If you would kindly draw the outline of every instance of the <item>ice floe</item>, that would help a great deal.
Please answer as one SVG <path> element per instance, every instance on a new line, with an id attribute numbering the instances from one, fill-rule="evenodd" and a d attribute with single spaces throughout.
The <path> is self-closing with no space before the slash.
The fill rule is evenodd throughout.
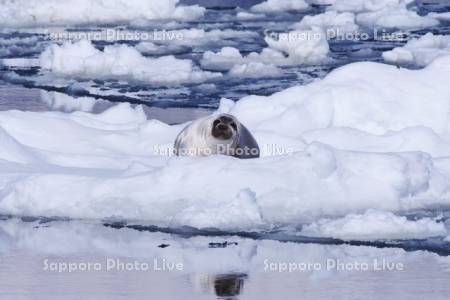
<path id="1" fill-rule="evenodd" d="M 422 67 L 427 65 L 440 56 L 450 55 L 450 37 L 443 35 L 434 35 L 430 32 L 419 38 L 409 40 L 404 46 L 395 48 L 389 51 L 383 52 L 383 57 L 386 62 L 404 65 L 413 65 Z"/>
<path id="2" fill-rule="evenodd" d="M 297 30 L 286 33 L 279 33 L 276 37 L 268 36 L 264 39 L 269 46 L 263 49 L 260 53 L 254 52 L 244 56 L 240 53 L 238 49 L 231 47 L 223 47 L 219 52 L 215 53 L 211 51 L 206 51 L 203 55 L 201 62 L 202 66 L 210 69 L 225 70 L 232 68 L 235 64 L 244 64 L 252 62 L 256 62 L 268 64 L 273 64 L 281 66 L 286 65 L 315 64 L 323 63 L 330 60 L 328 56 L 330 50 L 325 33 L 318 27 L 308 30 Z"/>
<path id="3" fill-rule="evenodd" d="M 298 29 L 309 29 L 313 27 L 319 27 L 327 33 L 331 31 L 334 35 L 357 32 L 359 27 L 355 22 L 355 17 L 354 13 L 348 12 L 339 13 L 335 11 L 328 11 L 321 14 L 313 15 L 312 16 L 308 15 L 304 16 L 301 21 L 292 25 L 293 28 Z"/>
<path id="4" fill-rule="evenodd" d="M 328 4 L 327 11 L 350 12 L 356 14 L 356 23 L 362 26 L 370 29 L 374 28 L 379 29 L 396 29 L 405 30 L 425 28 L 434 26 L 439 24 L 435 17 L 429 16 L 421 16 L 415 11 L 410 9 L 408 5 L 412 4 L 413 0 L 383 0 L 379 1 L 367 0 L 326 0 L 323 1 L 319 0 L 319 4 Z"/>
<path id="5" fill-rule="evenodd" d="M 201 228 L 213 227 L 228 230 L 268 229 L 278 225 L 303 224 L 326 218 L 336 218 L 351 214 L 360 214 L 372 208 L 396 213 L 413 209 L 424 209 L 450 203 L 449 126 L 450 91 L 447 81 L 450 71 L 450 56 L 438 58 L 425 68 L 418 70 L 400 69 L 390 65 L 367 62 L 355 63 L 336 69 L 323 79 L 304 86 L 296 86 L 270 96 L 248 96 L 235 103 L 223 98 L 219 111 L 234 114 L 251 130 L 260 145 L 263 157 L 259 159 L 243 160 L 221 156 L 189 158 L 171 156 L 173 141 L 185 124 L 171 126 L 155 120 L 147 120 L 142 108 L 123 104 L 111 108 L 101 114 L 48 112 L 42 113 L 11 111 L 0 112 L 0 126 L 3 130 L 1 159 L 0 212 L 4 214 L 42 216 L 63 216 L 75 218 L 113 218 L 144 221 L 148 223 L 177 227 L 186 225 Z"/>
<path id="6" fill-rule="evenodd" d="M 427 16 L 420 16 L 415 11 L 409 10 L 403 5 L 396 7 L 387 7 L 380 10 L 359 13 L 356 18 L 358 24 L 370 28 L 380 28 L 395 29 L 406 30 L 419 29 L 431 27 L 438 25 L 440 23 L 435 18 Z"/>
<path id="7" fill-rule="evenodd" d="M 120 78 L 158 84 L 173 84 L 185 82 L 201 82 L 213 78 L 220 77 L 221 73 L 214 73 L 202 71 L 194 66 L 193 62 L 188 59 L 178 59 L 173 56 L 166 56 L 155 58 L 147 58 L 134 48 L 126 45 L 118 45 L 106 46 L 103 51 L 96 49 L 90 41 L 82 40 L 75 43 L 67 42 L 62 45 L 53 44 L 40 55 L 40 64 L 41 68 L 62 76 L 76 76 L 84 78 Z"/>
<path id="8" fill-rule="evenodd" d="M 416 220 L 409 220 L 403 216 L 398 216 L 390 212 L 386 212 L 374 210 L 369 210 L 363 214 L 350 214 L 338 219 L 322 219 L 307 226 L 302 229 L 302 233 L 309 235 L 337 238 L 347 240 L 369 240 L 392 239 L 422 239 L 439 236 L 446 236 L 447 231 L 443 222 L 439 222 L 430 218 L 423 218 Z"/>
<path id="9" fill-rule="evenodd" d="M 251 62 L 244 64 L 234 65 L 227 74 L 234 77 L 247 78 L 273 77 L 281 76 L 280 75 L 283 71 L 272 64 L 267 64 L 256 62 Z"/>
<path id="10" fill-rule="evenodd" d="M 357 12 L 374 11 L 378 11 L 387 8 L 392 8 L 400 6 L 405 6 L 415 0 L 317 0 L 321 2 L 320 4 L 326 4 L 331 5 L 330 10 L 344 11 Z"/>
<path id="11" fill-rule="evenodd" d="M 112 2 L 107 2 L 100 0 L 85 0 L 79 1 L 71 0 L 63 2 L 55 0 L 36 0 L 32 1 L 16 0 L 3 2 L 0 8 L 0 23 L 2 26 L 15 27 L 25 27 L 55 25 L 78 25 L 99 23 L 103 24 L 108 23 L 129 23 L 141 20 L 145 21 L 175 19 L 178 20 L 191 20 L 203 16 L 205 9 L 196 5 L 194 6 L 177 6 L 178 0 L 156 0 L 143 2 L 136 0 L 119 0 Z"/>
<path id="12" fill-rule="evenodd" d="M 309 5 L 303 0 L 267 0 L 263 2 L 255 5 L 251 7 L 252 11 L 261 13 L 274 12 L 286 11 L 295 10 L 304 10 L 308 9 Z"/>

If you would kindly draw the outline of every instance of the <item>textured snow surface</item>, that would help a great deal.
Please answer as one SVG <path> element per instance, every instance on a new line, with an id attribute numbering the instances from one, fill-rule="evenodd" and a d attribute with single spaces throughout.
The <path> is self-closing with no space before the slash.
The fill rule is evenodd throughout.
<path id="1" fill-rule="evenodd" d="M 401 218 L 388 214 L 449 204 L 450 148 L 448 132 L 450 88 L 446 83 L 450 72 L 450 57 L 439 57 L 423 70 L 409 70 L 378 63 L 355 63 L 336 69 L 325 78 L 304 86 L 294 87 L 268 97 L 248 96 L 235 103 L 224 98 L 218 111 L 234 114 L 251 130 L 261 147 L 263 158 L 244 160 L 221 156 L 194 158 L 171 156 L 172 143 L 184 124 L 171 126 L 155 120 L 147 120 L 141 107 L 132 108 L 129 104 L 120 104 L 98 115 L 85 112 L 66 114 L 58 112 L 37 113 L 13 111 L 0 112 L 1 142 L 0 213 L 17 215 L 60 216 L 79 218 L 112 218 L 140 220 L 163 226 L 191 226 L 199 228 L 214 227 L 226 230 L 268 229 L 274 226 L 318 222 L 317 232 L 327 234 L 330 227 L 345 226 L 346 222 L 355 222 L 349 214 L 362 214 L 372 208 L 386 211 L 392 224 L 404 221 L 404 227 L 389 226 L 378 238 L 397 237 L 400 229 L 406 236 L 447 235 L 439 225 L 427 229 L 427 222 L 413 225 Z M 370 222 L 381 222 L 370 214 L 362 215 Z M 360 233 L 362 237 L 377 235 L 370 231 Z M 340 217 L 344 217 L 343 221 L 321 221 Z"/>

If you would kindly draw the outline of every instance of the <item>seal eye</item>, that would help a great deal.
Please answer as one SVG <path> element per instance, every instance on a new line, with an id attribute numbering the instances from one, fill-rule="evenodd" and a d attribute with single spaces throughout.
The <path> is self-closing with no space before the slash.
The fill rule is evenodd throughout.
<path id="1" fill-rule="evenodd" d="M 233 122 L 229 125 L 236 131 L 237 131 L 237 127 L 236 123 Z"/>
<path id="2" fill-rule="evenodd" d="M 220 122 L 220 120 L 216 119 L 213 123 L 213 127 L 216 127 Z"/>

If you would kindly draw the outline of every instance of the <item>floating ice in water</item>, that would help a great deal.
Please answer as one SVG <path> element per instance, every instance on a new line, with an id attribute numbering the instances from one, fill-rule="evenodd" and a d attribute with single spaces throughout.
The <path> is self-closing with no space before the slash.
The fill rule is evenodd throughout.
<path id="1" fill-rule="evenodd" d="M 251 10 L 255 12 L 267 13 L 268 12 L 276 12 L 294 10 L 305 10 L 309 8 L 309 5 L 303 0 L 267 0 L 263 2 L 258 4 L 251 7 Z"/>
<path id="2" fill-rule="evenodd" d="M 167 56 L 156 58 L 147 58 L 143 56 L 134 48 L 124 45 L 118 45 L 106 46 L 103 51 L 96 49 L 90 41 L 82 40 L 75 43 L 67 42 L 60 46 L 55 44 L 52 45 L 43 52 L 40 57 L 40 65 L 42 69 L 48 70 L 58 75 L 67 76 L 76 76 L 86 78 L 121 78 L 129 80 L 141 81 L 158 84 L 171 84 L 191 82 L 201 82 L 213 78 L 221 77 L 221 74 L 202 71 L 195 67 L 190 59 L 178 59 L 173 56 Z"/>
<path id="3" fill-rule="evenodd" d="M 440 56 L 450 55 L 450 36 L 438 35 L 434 35 L 430 32 L 419 38 L 410 40 L 403 46 L 395 48 L 389 51 L 383 52 L 383 57 L 385 61 L 397 64 L 414 65 L 422 67 L 427 65 Z"/>
<path id="4" fill-rule="evenodd" d="M 250 63 L 234 65 L 227 74 L 234 77 L 247 78 L 273 77 L 281 76 L 280 75 L 283 71 L 272 64 L 267 64 L 256 62 L 248 62 Z"/>
<path id="5" fill-rule="evenodd" d="M 313 15 L 312 16 L 308 15 L 304 16 L 301 21 L 292 25 L 292 28 L 299 29 L 309 29 L 315 26 L 319 27 L 323 30 L 328 34 L 330 31 L 336 35 L 340 34 L 351 33 L 357 32 L 359 28 L 355 23 L 355 14 L 348 12 L 339 13 L 335 11 L 328 11 L 321 14 Z"/>
<path id="6" fill-rule="evenodd" d="M 332 10 L 352 12 L 378 11 L 387 8 L 385 9 L 395 8 L 399 6 L 406 5 L 414 1 L 414 0 L 361 0 L 312 0 L 318 4 L 324 4 L 331 5 L 328 9 Z"/>
<path id="7" fill-rule="evenodd" d="M 334 219 L 322 219 L 304 227 L 301 234 L 325 237 L 337 238 L 347 240 L 369 240 L 392 239 L 423 239 L 431 237 L 446 236 L 447 232 L 443 222 L 439 222 L 430 218 L 424 218 L 416 220 L 409 220 L 405 217 L 396 215 L 390 212 L 386 212 L 374 210 L 369 210 L 362 214 L 349 214 L 342 218 Z"/>
<path id="8" fill-rule="evenodd" d="M 3 58 L 5 59 L 0 59 L 0 65 L 2 65 L 10 67 L 16 67 L 25 68 L 39 66 L 39 59 L 21 58 Z"/>
<path id="9" fill-rule="evenodd" d="M 233 113 L 251 130 L 260 145 L 263 155 L 260 159 L 242 160 L 224 156 L 196 158 L 170 156 L 174 139 L 185 124 L 170 126 L 154 120 L 147 120 L 142 108 L 122 104 L 97 115 L 81 112 L 66 114 L 55 112 L 39 113 L 12 111 L 0 112 L 0 125 L 7 136 L 1 161 L 0 212 L 6 214 L 44 216 L 65 216 L 77 218 L 120 218 L 167 226 L 215 227 L 226 230 L 266 229 L 276 225 L 306 224 L 327 217 L 341 217 L 351 213 L 362 213 L 371 207 L 393 213 L 450 204 L 450 173 L 448 127 L 449 123 L 450 89 L 446 81 L 450 73 L 450 56 L 438 58 L 423 70 L 408 70 L 377 63 L 355 63 L 336 69 L 325 78 L 304 86 L 294 87 L 268 97 L 248 96 L 234 103 L 224 99 L 219 111 Z M 21 157 L 9 157 L 16 149 L 23 149 Z M 414 137 L 415 142 L 400 144 L 410 136 Z M 355 140 L 362 141 L 362 145 L 354 144 Z"/>
<path id="10" fill-rule="evenodd" d="M 265 15 L 263 14 L 258 14 L 242 11 L 241 11 L 237 13 L 236 17 L 240 20 L 253 20 L 265 17 Z"/>
<path id="11" fill-rule="evenodd" d="M 404 4 L 397 7 L 387 7 L 379 10 L 361 13 L 358 14 L 356 18 L 358 24 L 370 28 L 378 28 L 397 29 L 404 30 L 419 29 L 431 27 L 438 25 L 440 23 L 436 19 L 428 16 L 420 16 L 414 11 L 408 10 Z"/>
<path id="12" fill-rule="evenodd" d="M 440 23 L 434 18 L 430 16 L 420 16 L 414 11 L 408 9 L 407 5 L 413 2 L 413 0 L 382 0 L 378 1 L 366 0 L 320 0 L 318 1 L 313 1 L 319 4 L 328 4 L 327 10 L 332 11 L 357 13 L 356 20 L 356 24 L 369 28 L 376 28 L 399 29 L 403 30 L 412 29 L 420 29 L 434 26 Z"/>
<path id="13" fill-rule="evenodd" d="M 229 47 L 223 47 L 220 51 L 216 53 L 209 51 L 205 52 L 201 61 L 202 66 L 213 69 L 222 70 L 230 69 L 237 64 L 244 64 L 252 62 L 258 62 L 267 64 L 284 65 L 316 64 L 326 62 L 330 60 L 328 56 L 329 52 L 329 46 L 324 32 L 318 28 L 314 28 L 310 30 L 299 30 L 278 34 L 276 38 L 270 36 L 266 36 L 265 40 L 269 47 L 263 49 L 261 53 L 252 52 L 246 56 L 242 56 L 237 48 Z"/>
<path id="14" fill-rule="evenodd" d="M 450 21 L 450 12 L 438 13 L 433 12 L 431 13 L 430 13 L 426 16 L 432 17 L 438 20 L 446 21 Z"/>
<path id="15" fill-rule="evenodd" d="M 109 2 L 100 0 L 71 0 L 62 2 L 57 0 L 39 0 L 35 1 L 16 0 L 3 2 L 0 8 L 0 25 L 11 27 L 26 27 L 54 25 L 60 25 L 62 26 L 80 24 L 107 23 L 122 23 L 142 20 L 143 21 L 168 19 L 187 20 L 192 20 L 203 16 L 205 9 L 196 5 L 194 6 L 177 6 L 178 0 L 154 0 L 150 1 L 128 0 L 118 0 L 113 2 Z"/>

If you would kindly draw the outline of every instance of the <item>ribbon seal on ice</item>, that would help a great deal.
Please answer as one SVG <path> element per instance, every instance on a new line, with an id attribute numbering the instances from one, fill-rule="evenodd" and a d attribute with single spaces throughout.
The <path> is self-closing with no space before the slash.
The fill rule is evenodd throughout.
<path id="1" fill-rule="evenodd" d="M 259 147 L 255 139 L 247 128 L 233 116 L 228 114 L 219 114 L 210 116 L 196 120 L 189 124 L 180 132 L 175 141 L 174 148 L 175 155 L 182 156 L 205 156 L 217 154 L 227 155 L 237 157 L 242 159 L 255 158 L 259 157 L 260 153 Z"/>

